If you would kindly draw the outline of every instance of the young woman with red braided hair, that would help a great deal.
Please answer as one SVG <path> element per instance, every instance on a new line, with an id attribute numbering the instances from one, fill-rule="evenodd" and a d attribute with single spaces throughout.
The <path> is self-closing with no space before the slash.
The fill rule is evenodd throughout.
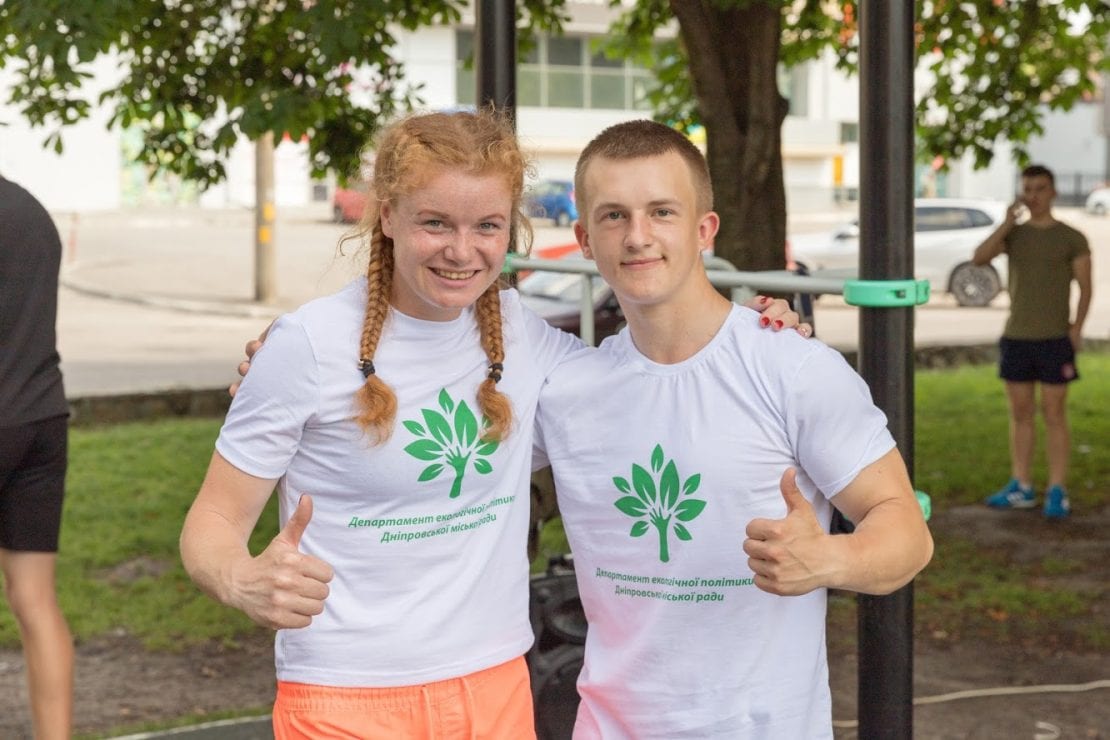
<path id="1" fill-rule="evenodd" d="M 523 308 L 515 291 L 500 289 L 498 278 L 513 237 L 531 232 L 520 208 L 528 162 L 507 122 L 492 112 L 413 115 L 388 128 L 379 140 L 371 185 L 371 208 L 360 229 L 371 250 L 367 274 L 336 294 L 311 302 L 276 321 L 238 392 L 220 434 L 207 476 L 185 521 L 180 548 L 188 573 L 205 592 L 277 631 L 275 647 L 278 687 L 274 713 L 275 737 L 430 738 L 534 738 L 531 696 L 524 656 L 533 639 L 528 617 L 528 565 L 526 557 L 533 422 L 541 385 L 557 364 L 582 345 Z M 276 484 L 283 529 L 261 553 L 252 557 L 246 543 Z"/>

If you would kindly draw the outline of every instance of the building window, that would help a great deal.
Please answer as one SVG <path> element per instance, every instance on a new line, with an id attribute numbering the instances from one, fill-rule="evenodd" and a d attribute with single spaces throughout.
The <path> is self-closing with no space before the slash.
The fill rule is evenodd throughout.
<path id="1" fill-rule="evenodd" d="M 545 102 L 547 107 L 585 108 L 584 90 L 587 70 L 582 63 L 584 42 L 581 37 L 548 37 L 544 46 L 546 51 L 548 94 Z"/>
<path id="2" fill-rule="evenodd" d="M 592 43 L 594 36 L 543 36 L 537 39 L 537 45 L 517 64 L 517 102 L 518 106 L 633 110 L 646 110 L 650 108 L 644 94 L 652 78 L 650 71 L 619 59 L 613 60 L 594 50 Z M 476 78 L 472 63 L 474 47 L 474 32 L 469 30 L 457 30 L 456 35 L 456 85 L 457 99 L 460 105 L 474 104 L 476 100 Z"/>
<path id="3" fill-rule="evenodd" d="M 858 143 L 859 139 L 859 124 L 855 122 L 843 122 L 839 123 L 840 133 L 839 139 L 841 144 Z"/>

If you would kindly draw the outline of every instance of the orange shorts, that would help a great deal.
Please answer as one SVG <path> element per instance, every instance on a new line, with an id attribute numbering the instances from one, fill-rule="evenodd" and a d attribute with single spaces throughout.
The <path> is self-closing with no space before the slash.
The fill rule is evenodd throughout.
<path id="1" fill-rule="evenodd" d="M 535 740 L 533 707 L 528 670 L 524 658 L 520 657 L 500 665 L 458 678 L 420 685 L 388 688 L 353 688 L 322 686 L 279 681 L 273 714 L 274 740 L 338 738 L 405 740 Z"/>

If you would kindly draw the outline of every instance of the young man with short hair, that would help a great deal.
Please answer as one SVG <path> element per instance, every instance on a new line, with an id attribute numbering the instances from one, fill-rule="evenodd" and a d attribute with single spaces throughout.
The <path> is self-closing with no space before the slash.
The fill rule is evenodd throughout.
<path id="1" fill-rule="evenodd" d="M 1049 480 L 1042 512 L 1050 519 L 1066 518 L 1071 510 L 1066 488 L 1070 441 L 1066 410 L 1067 385 L 1079 377 L 1075 359 L 1081 345 L 1081 334 L 1092 297 L 1091 254 L 1085 235 L 1054 218 L 1051 208 L 1056 195 L 1053 172 L 1042 165 L 1031 165 L 1021 172 L 1021 193 L 1008 209 L 1003 223 L 974 251 L 973 262 L 984 266 L 1001 253 L 1008 254 L 1011 310 L 1000 343 L 1000 377 L 1004 380 L 1010 413 L 1009 436 L 1012 475 L 1007 485 L 984 501 L 988 506 L 1004 509 L 1036 507 L 1031 471 L 1035 442 L 1036 387 L 1040 384 L 1040 400 L 1045 422 Z M 1070 319 L 1071 282 L 1078 283 L 1079 297 L 1074 320 Z M 1027 207 L 1030 217 L 1018 225 L 1018 215 Z"/>
<path id="2" fill-rule="evenodd" d="M 932 542 L 899 452 L 865 384 L 833 349 L 795 334 L 760 332 L 758 313 L 728 302 L 709 282 L 699 253 L 712 244 L 719 223 L 704 157 L 682 134 L 655 122 L 633 121 L 608 128 L 586 147 L 577 165 L 576 186 L 580 218 L 574 229 L 584 255 L 594 261 L 620 301 L 629 326 L 595 351 L 583 351 L 555 369 L 540 397 L 536 442 L 550 460 L 589 628 L 575 738 L 832 738 L 831 705 L 824 636 L 827 587 L 886 594 L 906 584 L 931 558 Z M 856 524 L 854 534 L 833 536 L 828 532 L 834 506 Z"/>

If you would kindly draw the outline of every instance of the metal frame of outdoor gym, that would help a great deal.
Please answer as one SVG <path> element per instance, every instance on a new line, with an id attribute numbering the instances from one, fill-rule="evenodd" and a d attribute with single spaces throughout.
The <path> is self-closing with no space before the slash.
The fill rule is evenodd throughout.
<path id="1" fill-rule="evenodd" d="M 876 281 L 913 279 L 912 186 L 914 105 L 913 100 L 913 0 L 860 0 L 860 139 L 867 144 L 861 148 L 860 229 L 860 279 Z M 860 738 L 912 738 L 913 616 L 913 583 L 887 596 L 858 595 L 859 734 Z M 913 306 L 860 308 L 859 372 L 870 387 L 876 404 L 886 413 L 891 431 L 913 475 Z M 491 103 L 515 115 L 515 6 L 511 0 L 478 0 L 476 7 L 477 100 L 482 104 Z"/>

